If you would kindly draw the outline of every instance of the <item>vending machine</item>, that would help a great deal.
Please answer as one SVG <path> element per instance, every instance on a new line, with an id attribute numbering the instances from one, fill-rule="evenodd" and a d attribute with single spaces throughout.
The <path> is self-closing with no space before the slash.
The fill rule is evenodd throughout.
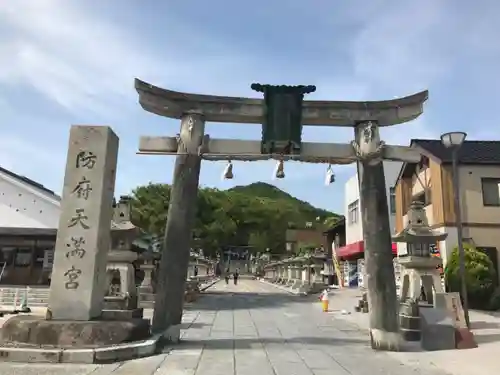
<path id="1" fill-rule="evenodd" d="M 401 285 L 402 282 L 401 277 L 401 266 L 399 262 L 399 260 L 397 257 L 393 259 L 394 272 L 395 278 L 396 288 L 396 292 L 398 296 L 400 295 Z"/>
<path id="2" fill-rule="evenodd" d="M 367 288 L 366 281 L 365 262 L 365 260 L 363 259 L 358 259 L 357 263 L 358 277 L 358 286 L 363 288 Z"/>
<path id="3" fill-rule="evenodd" d="M 357 287 L 358 285 L 358 272 L 357 261 L 350 261 L 346 260 L 344 263 L 344 285 L 348 287 Z"/>

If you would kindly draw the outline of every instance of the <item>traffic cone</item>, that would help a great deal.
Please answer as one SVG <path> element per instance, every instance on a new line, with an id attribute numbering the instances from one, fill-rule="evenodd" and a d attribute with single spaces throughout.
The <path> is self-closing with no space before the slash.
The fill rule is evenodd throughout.
<path id="1" fill-rule="evenodd" d="M 327 290 L 324 290 L 321 297 L 322 311 L 324 312 L 328 312 L 329 303 L 328 292 Z"/>

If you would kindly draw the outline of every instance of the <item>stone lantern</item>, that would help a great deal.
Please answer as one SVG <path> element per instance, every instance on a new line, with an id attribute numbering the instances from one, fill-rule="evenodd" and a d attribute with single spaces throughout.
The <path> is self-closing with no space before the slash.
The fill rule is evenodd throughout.
<path id="1" fill-rule="evenodd" d="M 413 202 L 407 214 L 408 220 L 407 226 L 403 230 L 392 237 L 394 242 L 399 243 L 406 243 L 407 249 L 407 255 L 399 257 L 399 262 L 402 267 L 401 301 L 409 300 L 418 301 L 423 291 L 426 297 L 427 303 L 433 304 L 433 293 L 443 293 L 443 289 L 440 274 L 437 268 L 442 262 L 440 257 L 431 256 L 431 247 L 435 246 L 437 242 L 445 240 L 448 234 L 434 231 L 429 226 L 423 204 L 419 202 Z"/>
<path id="2" fill-rule="evenodd" d="M 107 273 L 108 285 L 104 303 L 104 309 L 113 311 L 115 315 L 119 314 L 124 318 L 138 317 L 142 315 L 142 310 L 138 308 L 138 295 L 135 280 L 135 269 L 133 264 L 138 258 L 138 254 L 132 250 L 133 241 L 139 236 L 139 229 L 132 224 L 130 220 L 130 204 L 131 198 L 127 196 L 122 196 L 119 201 L 114 207 L 114 213 L 111 225 L 111 235 L 112 245 L 108 255 Z"/>

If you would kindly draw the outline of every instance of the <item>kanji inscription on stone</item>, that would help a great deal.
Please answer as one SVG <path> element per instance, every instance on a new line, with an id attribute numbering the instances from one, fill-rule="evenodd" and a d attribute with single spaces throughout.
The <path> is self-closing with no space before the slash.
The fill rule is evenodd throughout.
<path id="1" fill-rule="evenodd" d="M 118 138 L 108 126 L 72 126 L 71 129 L 61 205 L 61 212 L 52 272 L 49 305 L 53 320 L 89 320 L 99 317 L 101 313 L 105 290 L 107 255 L 110 248 L 110 231 L 118 148 Z"/>
<path id="2" fill-rule="evenodd" d="M 73 257 L 77 256 L 75 257 L 83 258 L 85 255 L 86 251 L 84 247 L 85 245 L 85 239 L 82 235 L 78 237 L 71 237 L 70 243 L 67 244 L 68 249 L 66 253 L 66 258 Z"/>
<path id="3" fill-rule="evenodd" d="M 82 198 L 86 200 L 88 200 L 92 191 L 92 188 L 90 180 L 88 180 L 84 175 L 80 181 L 79 181 L 75 187 L 72 192 L 77 195 L 78 198 Z"/>

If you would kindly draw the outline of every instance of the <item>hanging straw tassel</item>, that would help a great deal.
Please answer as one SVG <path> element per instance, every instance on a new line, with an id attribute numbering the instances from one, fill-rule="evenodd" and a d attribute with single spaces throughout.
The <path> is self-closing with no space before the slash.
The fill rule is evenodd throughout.
<path id="1" fill-rule="evenodd" d="M 223 175 L 223 179 L 233 179 L 234 176 L 233 171 L 233 165 L 231 161 L 228 161 L 228 163 L 225 168 L 224 171 Z"/>
<path id="2" fill-rule="evenodd" d="M 277 163 L 275 170 L 275 175 L 274 173 L 275 178 L 282 179 L 285 177 L 284 168 L 284 162 L 283 160 L 279 160 Z"/>
<path id="3" fill-rule="evenodd" d="M 326 175 L 325 178 L 325 185 L 327 185 L 327 186 L 335 182 L 335 175 L 332 169 L 331 165 L 329 165 L 327 169 Z"/>

